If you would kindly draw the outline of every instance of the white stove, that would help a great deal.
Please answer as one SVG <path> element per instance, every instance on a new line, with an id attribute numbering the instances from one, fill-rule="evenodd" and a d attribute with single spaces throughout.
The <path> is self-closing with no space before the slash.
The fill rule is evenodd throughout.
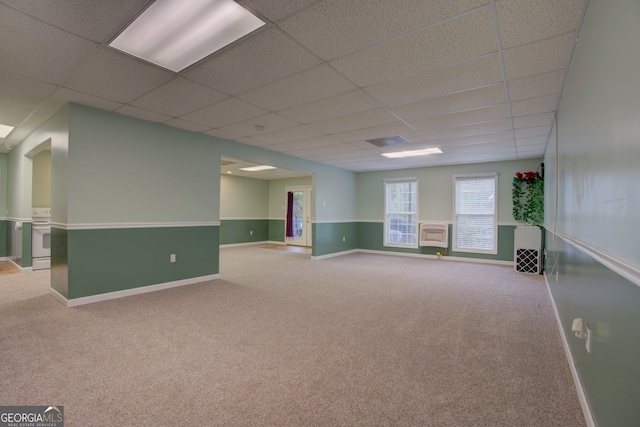
<path id="1" fill-rule="evenodd" d="M 44 269 L 50 268 L 51 263 L 50 259 L 51 251 L 51 237 L 50 220 L 51 212 L 50 208 L 32 208 L 32 266 L 33 270 Z"/>

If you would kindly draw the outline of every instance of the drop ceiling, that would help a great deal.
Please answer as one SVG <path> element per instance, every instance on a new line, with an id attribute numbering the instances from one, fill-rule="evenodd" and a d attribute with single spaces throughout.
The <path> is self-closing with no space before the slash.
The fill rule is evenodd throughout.
<path id="1" fill-rule="evenodd" d="M 267 23 L 264 27 L 177 74 L 108 48 L 108 43 L 149 4 L 149 0 L 0 0 L 0 123 L 17 127 L 6 139 L 0 139 L 0 152 L 8 152 L 68 101 L 243 143 L 354 171 L 366 171 L 535 158 L 543 155 L 587 0 L 236 0 Z M 386 159 L 381 153 L 409 149 L 440 147 L 444 154 L 401 159 Z M 400 135 L 411 144 L 378 148 L 367 140 Z"/>

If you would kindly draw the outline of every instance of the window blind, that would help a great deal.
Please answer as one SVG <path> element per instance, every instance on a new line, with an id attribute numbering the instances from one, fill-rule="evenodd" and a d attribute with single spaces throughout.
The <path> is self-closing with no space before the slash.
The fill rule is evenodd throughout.
<path id="1" fill-rule="evenodd" d="M 496 180 L 497 176 L 479 176 L 477 177 L 455 177 L 455 184 L 455 249 L 486 252 L 496 252 L 496 246 Z"/>

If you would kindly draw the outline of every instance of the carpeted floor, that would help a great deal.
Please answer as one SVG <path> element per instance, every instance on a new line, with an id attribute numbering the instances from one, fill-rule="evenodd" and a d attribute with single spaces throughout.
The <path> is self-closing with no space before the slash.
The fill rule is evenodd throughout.
<path id="1" fill-rule="evenodd" d="M 365 254 L 355 254 L 312 262 L 307 254 L 252 247 L 221 249 L 220 280 L 67 309 L 48 294 L 48 270 L 0 277 L 0 378 L 1 405 L 64 405 L 66 426 L 168 426 L 178 425 L 247 426 L 585 426 L 542 276 L 516 274 L 509 267 Z"/>

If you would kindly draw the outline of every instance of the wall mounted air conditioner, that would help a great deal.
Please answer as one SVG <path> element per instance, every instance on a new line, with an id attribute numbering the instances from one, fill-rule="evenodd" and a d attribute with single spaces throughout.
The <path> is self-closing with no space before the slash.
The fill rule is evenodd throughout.
<path id="1" fill-rule="evenodd" d="M 443 248 L 448 248 L 448 224 L 436 223 L 420 223 L 420 237 L 419 242 L 420 246 L 433 246 Z"/>
<path id="2" fill-rule="evenodd" d="M 541 229 L 537 226 L 517 226 L 514 232 L 514 267 L 515 271 L 524 273 L 541 274 Z"/>

